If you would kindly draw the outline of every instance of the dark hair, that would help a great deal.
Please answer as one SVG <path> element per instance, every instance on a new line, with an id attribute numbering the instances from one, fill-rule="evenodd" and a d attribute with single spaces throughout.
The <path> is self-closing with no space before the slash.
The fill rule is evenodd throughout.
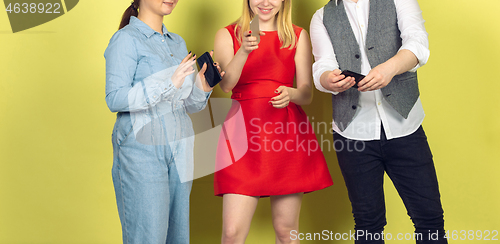
<path id="1" fill-rule="evenodd" d="M 132 16 L 138 17 L 138 10 L 140 2 L 140 0 L 133 0 L 133 1 L 130 6 L 126 9 L 122 17 L 121 23 L 120 24 L 119 29 L 121 29 L 127 25 L 129 24 L 130 18 Z"/>

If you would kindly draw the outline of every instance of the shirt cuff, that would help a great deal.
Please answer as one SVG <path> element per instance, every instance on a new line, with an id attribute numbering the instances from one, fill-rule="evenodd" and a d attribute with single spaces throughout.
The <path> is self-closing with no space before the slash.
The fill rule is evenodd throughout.
<path id="1" fill-rule="evenodd" d="M 192 98 L 194 101 L 198 101 L 201 102 L 207 100 L 210 96 L 213 91 L 206 92 L 199 88 L 195 85 L 194 86 L 192 93 Z"/>
<path id="2" fill-rule="evenodd" d="M 180 94 L 179 89 L 173 85 L 170 79 L 169 79 L 164 82 L 161 82 L 159 86 L 160 88 L 162 98 L 169 101 L 177 94 Z"/>

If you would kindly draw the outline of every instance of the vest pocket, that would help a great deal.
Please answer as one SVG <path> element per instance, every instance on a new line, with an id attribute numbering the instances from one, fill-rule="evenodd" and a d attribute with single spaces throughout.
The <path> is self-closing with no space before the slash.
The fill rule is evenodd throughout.
<path id="1" fill-rule="evenodd" d="M 394 79 L 399 82 L 408 81 L 406 80 L 416 79 L 416 73 L 414 72 L 406 72 L 404 73 L 403 73 L 394 77 L 393 79 Z"/>

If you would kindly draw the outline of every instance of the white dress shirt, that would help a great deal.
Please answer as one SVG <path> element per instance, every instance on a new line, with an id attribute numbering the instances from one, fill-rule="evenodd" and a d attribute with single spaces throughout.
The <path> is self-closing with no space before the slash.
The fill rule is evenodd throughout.
<path id="1" fill-rule="evenodd" d="M 425 116 L 421 102 L 419 98 L 410 112 L 408 118 L 404 119 L 383 97 L 380 90 L 361 92 L 357 111 L 350 125 L 343 132 L 332 122 L 334 131 L 349 139 L 367 141 L 380 139 L 381 126 L 383 125 L 387 139 L 403 137 L 411 134 L 419 128 Z M 416 0 L 394 0 L 397 12 L 398 26 L 401 32 L 402 44 L 400 50 L 407 49 L 415 54 L 419 62 L 410 72 L 414 72 L 426 63 L 429 57 L 428 35 L 425 29 L 421 10 Z M 323 7 L 314 14 L 311 22 L 310 33 L 315 61 L 313 65 L 313 72 L 314 84 L 318 90 L 336 95 L 338 93 L 325 89 L 320 82 L 321 75 L 325 72 L 335 70 L 339 67 L 330 37 L 323 23 Z M 344 0 L 343 3 L 354 34 L 360 47 L 366 47 L 366 36 L 368 28 L 368 20 L 370 4 L 370 0 L 360 0 L 356 3 L 349 0 Z M 369 63 L 365 48 L 360 48 L 361 56 L 361 73 L 366 76 L 372 68 Z"/>

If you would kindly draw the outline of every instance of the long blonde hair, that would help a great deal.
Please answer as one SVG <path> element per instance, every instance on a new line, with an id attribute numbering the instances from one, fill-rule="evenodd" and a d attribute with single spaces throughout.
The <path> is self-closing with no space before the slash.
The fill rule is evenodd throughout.
<path id="1" fill-rule="evenodd" d="M 297 37 L 294 30 L 292 22 L 292 0 L 284 0 L 279 11 L 276 16 L 278 36 L 282 44 L 281 48 L 287 48 L 292 49 L 296 46 L 297 42 Z M 255 15 L 251 9 L 250 6 L 249 0 L 243 0 L 243 10 L 242 15 L 236 22 L 232 23 L 236 25 L 234 32 L 240 43 L 242 42 L 242 34 L 250 29 L 250 22 Z"/>

